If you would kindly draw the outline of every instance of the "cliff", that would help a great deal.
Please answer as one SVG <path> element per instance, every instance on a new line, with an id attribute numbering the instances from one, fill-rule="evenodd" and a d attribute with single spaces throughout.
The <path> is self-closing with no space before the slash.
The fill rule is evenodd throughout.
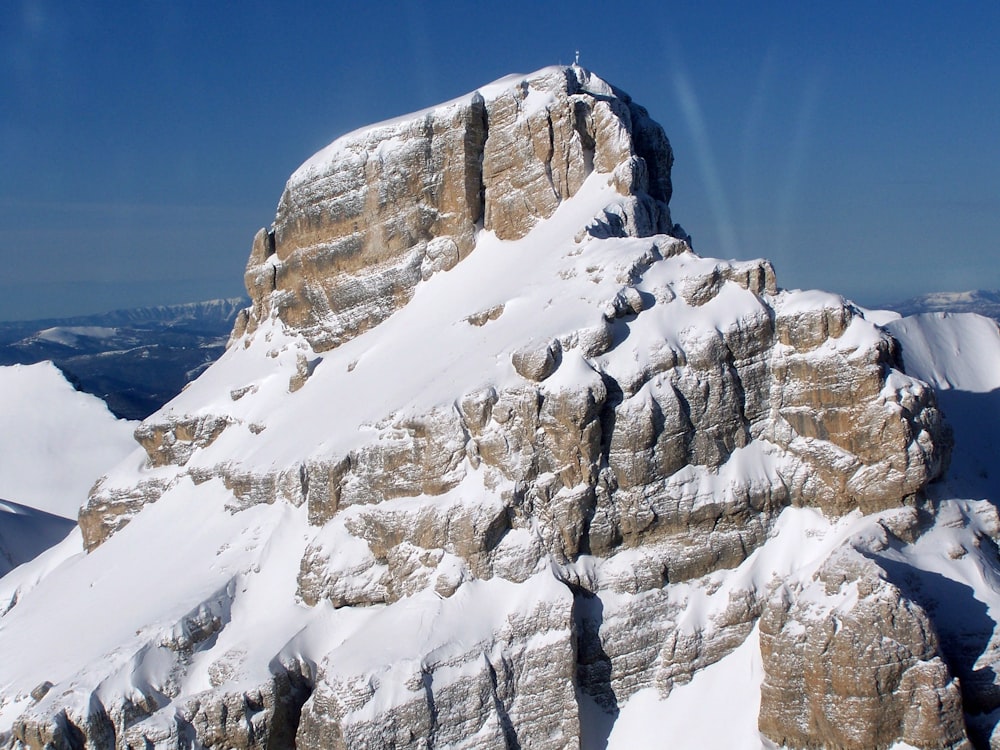
<path id="1" fill-rule="evenodd" d="M 87 556 L 70 557 L 4 615 L 3 716 L 10 746 L 227 747 L 431 747 L 599 747 L 615 738 L 615 721 L 653 694 L 659 702 L 752 644 L 760 667 L 758 724 L 746 736 L 801 747 L 957 747 L 968 743 L 965 712 L 1000 708 L 997 690 L 956 676 L 963 666 L 937 636 L 928 601 L 912 593 L 879 555 L 937 533 L 938 506 L 925 488 L 945 471 L 952 439 L 929 385 L 905 373 L 898 341 L 839 295 L 781 290 L 767 260 L 727 261 L 697 257 L 669 213 L 671 149 L 662 129 L 624 93 L 577 66 L 508 78 L 440 107 L 346 135 L 307 161 L 288 181 L 272 226 L 256 233 L 245 279 L 253 304 L 238 322 L 225 356 L 135 432 L 142 449 L 99 482 L 79 516 Z M 991 539 L 1000 525 L 991 506 L 961 517 L 969 538 Z M 66 646 L 54 606 L 93 620 L 87 638 Z M 39 631 L 53 651 L 38 659 Z"/>

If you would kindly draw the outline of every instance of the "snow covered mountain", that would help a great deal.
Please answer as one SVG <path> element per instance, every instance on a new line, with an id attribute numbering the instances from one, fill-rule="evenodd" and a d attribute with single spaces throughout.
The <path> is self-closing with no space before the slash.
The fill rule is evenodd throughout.
<path id="1" fill-rule="evenodd" d="M 941 292 L 918 296 L 888 306 L 904 316 L 908 316 L 932 312 L 958 312 L 979 314 L 1000 321 L 1000 290 L 976 290 L 963 292 Z"/>
<path id="2" fill-rule="evenodd" d="M 75 390 L 51 362 L 0 367 L 0 498 L 63 517 L 75 519 L 92 486 L 102 473 L 134 449 L 133 431 L 136 423 L 116 419 L 99 399 Z"/>
<path id="3" fill-rule="evenodd" d="M 134 449 L 132 433 L 136 424 L 116 419 L 98 399 L 75 390 L 50 362 L 27 366 L 0 367 L 0 576 L 30 560 L 69 534 L 92 486 L 102 473 Z"/>
<path id="4" fill-rule="evenodd" d="M 0 731 L 8 747 L 303 748 L 957 747 L 988 744 L 1000 715 L 998 518 L 989 466 L 997 454 L 974 421 L 996 405 L 998 328 L 975 316 L 906 319 L 867 313 L 834 294 L 781 290 L 769 262 L 699 258 L 669 214 L 671 150 L 661 127 L 624 93 L 575 65 L 501 80 L 451 103 L 346 135 L 310 159 L 290 177 L 273 225 L 257 233 L 245 276 L 251 300 L 223 357 L 135 431 L 141 447 L 101 479 L 80 514 L 80 533 L 0 580 L 0 601 L 14 601 L 0 621 Z M 958 338 L 973 356 L 956 365 L 945 347 Z M 946 388 L 947 427 L 930 382 Z"/>
<path id="5" fill-rule="evenodd" d="M 237 298 L 176 305 L 118 310 L 102 314 L 70 318 L 0 323 L 0 364 L 30 364 L 51 360 L 82 390 L 102 398 L 117 416 L 129 419 L 142 419 L 162 406 L 222 354 L 237 314 L 247 301 Z"/>

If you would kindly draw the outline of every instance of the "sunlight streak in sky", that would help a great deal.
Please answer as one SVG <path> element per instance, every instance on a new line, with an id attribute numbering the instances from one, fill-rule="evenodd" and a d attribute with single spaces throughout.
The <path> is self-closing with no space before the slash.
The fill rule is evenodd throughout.
<path id="1" fill-rule="evenodd" d="M 777 71 L 775 50 L 772 45 L 765 55 L 757 75 L 745 123 L 741 132 L 739 158 L 739 218 L 743 227 L 751 227 L 763 218 L 759 215 L 761 204 L 755 185 L 759 188 L 760 174 L 760 161 L 758 157 L 768 111 L 767 105 L 772 82 Z M 762 249 L 748 247 L 744 250 L 751 253 L 761 253 Z M 750 240 L 744 231 L 740 239 L 746 244 Z"/>
<path id="2" fill-rule="evenodd" d="M 738 256 L 738 244 L 732 222 L 730 209 L 714 158 L 707 129 L 697 97 L 689 83 L 687 75 L 675 64 L 673 79 L 675 91 L 683 115 L 692 137 L 697 162 L 707 193 L 711 209 L 714 216 L 722 251 L 725 256 L 733 258 Z"/>
<path id="3" fill-rule="evenodd" d="M 421 106 L 428 106 L 434 103 L 436 86 L 435 88 L 434 64 L 436 52 L 431 41 L 427 26 L 426 20 L 430 14 L 421 3 L 419 8 L 406 2 L 402 7 L 406 10 L 406 28 L 408 29 L 411 55 L 411 64 L 408 71 L 417 85 Z"/>
<path id="4" fill-rule="evenodd" d="M 775 227 L 773 247 L 775 254 L 785 254 L 795 250 L 788 247 L 789 238 L 792 234 L 793 215 L 806 163 L 806 158 L 815 117 L 820 101 L 821 87 L 817 77 L 807 83 L 797 110 L 792 134 L 787 151 L 787 156 L 775 199 Z"/>

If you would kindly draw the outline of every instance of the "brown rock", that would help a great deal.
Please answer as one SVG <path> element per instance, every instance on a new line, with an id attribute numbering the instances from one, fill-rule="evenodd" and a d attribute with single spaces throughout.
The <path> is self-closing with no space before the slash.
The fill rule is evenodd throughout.
<path id="1" fill-rule="evenodd" d="M 793 747 L 884 748 L 901 741 L 920 748 L 971 747 L 966 739 L 959 686 L 941 657 L 933 626 L 922 608 L 881 577 L 878 567 L 853 550 L 845 549 L 825 562 L 814 583 L 802 590 L 778 590 L 770 600 L 759 623 L 765 676 L 761 691 L 760 730 L 775 742 Z"/>
<path id="2" fill-rule="evenodd" d="M 518 374 L 530 381 L 541 382 L 550 376 L 558 366 L 562 355 L 561 346 L 557 339 L 549 342 L 535 343 L 514 352 L 511 357 L 511 362 Z"/>
<path id="3" fill-rule="evenodd" d="M 591 170 L 616 174 L 619 189 L 636 198 L 622 218 L 626 233 L 643 234 L 672 231 L 669 214 L 671 151 L 663 131 L 631 99 L 580 68 L 551 69 L 519 83 L 487 101 L 478 93 L 427 114 L 344 137 L 301 168 L 288 182 L 272 228 L 257 232 L 244 277 L 254 307 L 239 329 L 251 332 L 274 311 L 285 324 L 305 334 L 316 351 L 329 349 L 381 322 L 409 300 L 418 282 L 449 269 L 472 251 L 477 223 L 504 239 L 518 239 L 579 189 Z"/>

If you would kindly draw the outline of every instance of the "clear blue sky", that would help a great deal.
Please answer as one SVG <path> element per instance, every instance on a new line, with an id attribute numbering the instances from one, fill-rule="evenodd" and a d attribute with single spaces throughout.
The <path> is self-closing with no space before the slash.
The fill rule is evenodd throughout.
<path id="1" fill-rule="evenodd" d="M 1000 287 L 1000 10 L 999 2 L 666 2 L 320 3 L 6 0 L 0 7 L 0 237 L 0 319 L 51 316 L 238 294 L 253 232 L 271 221 L 286 178 L 302 161 L 344 131 L 455 97 L 503 75 L 571 61 L 577 48 L 583 65 L 633 95 L 665 128 L 675 150 L 673 213 L 705 256 L 772 258 L 784 287 L 821 287 L 872 305 L 928 291 Z"/>

